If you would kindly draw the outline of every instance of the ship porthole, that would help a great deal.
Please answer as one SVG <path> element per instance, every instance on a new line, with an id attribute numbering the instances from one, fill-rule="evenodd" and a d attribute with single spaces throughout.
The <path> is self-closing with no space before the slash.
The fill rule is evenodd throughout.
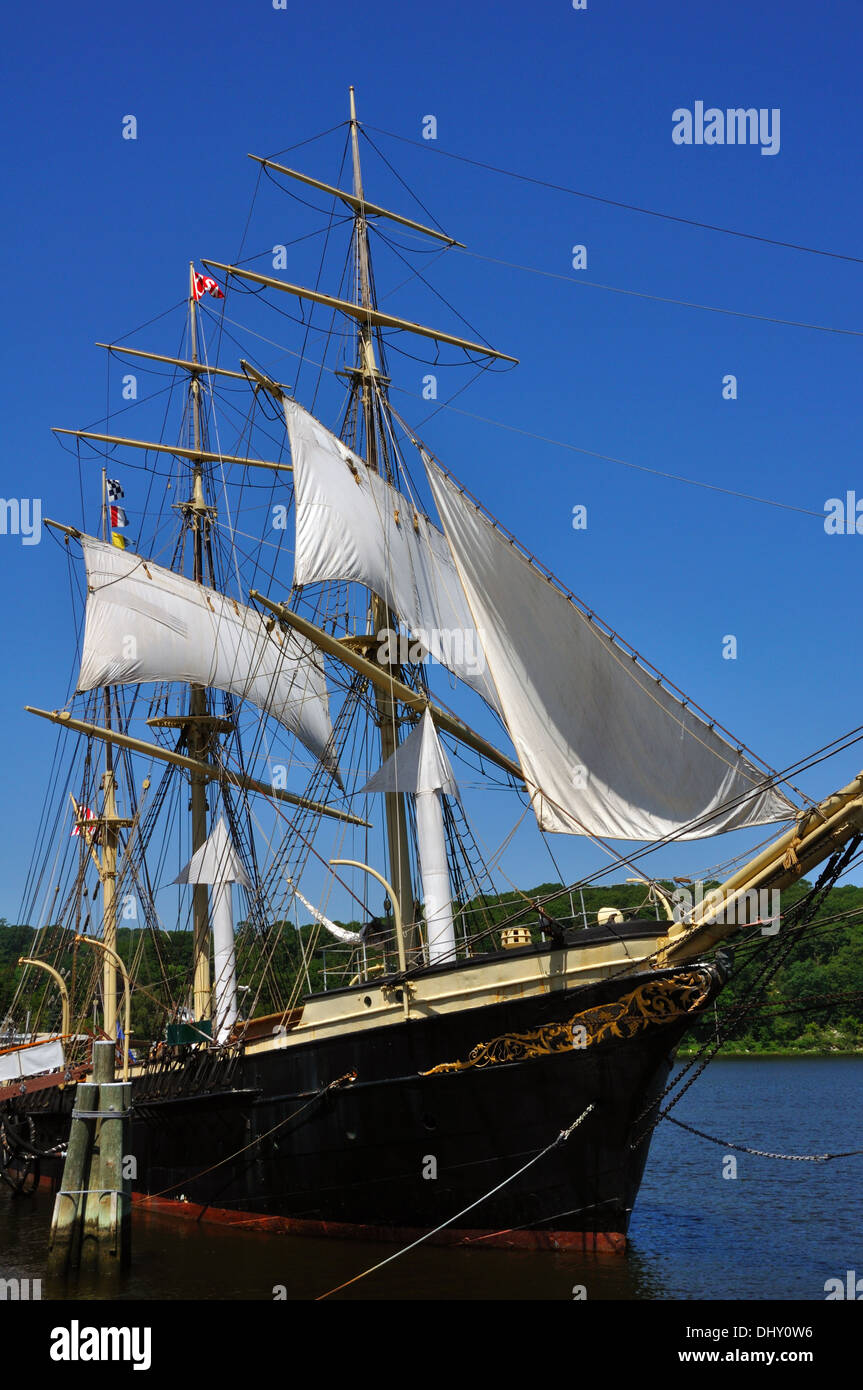
<path id="1" fill-rule="evenodd" d="M 367 1007 L 371 1007 L 372 1003 L 372 998 L 366 994 L 363 999 L 363 1004 Z"/>
<path id="2" fill-rule="evenodd" d="M 424 1127 L 431 1132 L 437 1128 L 437 1121 L 431 1116 L 427 1114 L 423 1114 L 423 1121 Z"/>

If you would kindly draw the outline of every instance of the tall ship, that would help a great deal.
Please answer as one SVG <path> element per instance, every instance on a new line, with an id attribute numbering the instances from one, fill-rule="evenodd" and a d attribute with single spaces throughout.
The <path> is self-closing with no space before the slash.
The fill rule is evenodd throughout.
<path id="1" fill-rule="evenodd" d="M 351 92 L 345 154 L 353 175 L 334 184 L 257 155 L 258 178 L 314 201 L 326 241 L 346 248 L 341 287 L 292 283 L 288 247 L 275 248 L 265 269 L 210 259 L 190 266 L 182 348 L 175 354 L 106 343 L 129 384 L 148 371 L 167 381 L 166 440 L 103 429 L 57 431 L 79 456 L 91 527 L 46 520 L 68 564 L 75 670 L 64 704 L 30 711 L 57 726 L 55 765 L 24 906 L 35 933 L 0 1040 L 0 1176 L 19 1188 L 60 1172 L 78 1084 L 90 1075 L 92 1039 L 112 1039 L 131 1083 L 135 1199 L 167 1211 L 292 1232 L 551 1249 L 621 1250 L 680 1041 L 717 1000 L 734 966 L 728 942 L 782 931 L 768 910 L 776 895 L 823 862 L 819 892 L 838 877 L 863 832 L 863 775 L 816 805 L 732 736 L 572 594 L 477 500 L 392 403 L 394 344 L 434 345 L 482 366 L 516 360 L 478 339 L 405 319 L 379 303 L 371 253 L 376 236 L 416 252 L 459 246 L 444 230 L 367 200 L 361 166 L 362 133 Z M 641 910 L 596 912 L 559 911 L 561 890 L 501 897 L 495 878 L 508 844 L 494 848 L 477 805 L 484 787 L 547 835 L 583 836 L 644 889 Z M 772 838 L 694 902 L 646 874 L 645 855 L 656 847 L 769 825 Z M 261 304 L 288 315 L 297 386 L 254 364 L 263 333 L 238 343 L 238 317 Z M 316 406 L 324 373 L 342 395 L 336 409 Z M 329 900 L 352 905 L 346 925 Z"/>

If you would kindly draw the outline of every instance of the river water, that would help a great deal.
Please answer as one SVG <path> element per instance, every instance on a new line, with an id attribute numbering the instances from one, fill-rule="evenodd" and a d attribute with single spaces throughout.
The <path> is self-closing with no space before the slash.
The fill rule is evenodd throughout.
<path id="1" fill-rule="evenodd" d="M 785 1299 L 825 1300 L 825 1281 L 863 1273 L 863 1155 L 828 1163 L 794 1162 L 734 1154 L 663 1121 L 656 1132 L 630 1230 L 630 1247 L 625 1257 L 420 1247 L 354 1284 L 338 1297 L 386 1300 L 452 1299 L 569 1300 L 583 1287 L 588 1300 Z M 396 1251 L 393 1245 L 235 1232 L 219 1226 L 174 1221 L 135 1209 L 133 1267 L 112 1286 L 80 1283 L 76 1298 L 273 1300 L 276 1288 L 287 1300 L 311 1299 L 349 1280 Z M 772 1153 L 810 1154 L 863 1149 L 863 1057 L 826 1059 L 729 1059 L 714 1061 L 673 1110 L 674 1117 L 724 1140 Z M 45 1254 L 53 1199 L 47 1193 L 14 1200 L 5 1187 L 0 1188 L 0 1275 L 43 1280 L 42 1298 L 65 1296 L 45 1278 Z"/>

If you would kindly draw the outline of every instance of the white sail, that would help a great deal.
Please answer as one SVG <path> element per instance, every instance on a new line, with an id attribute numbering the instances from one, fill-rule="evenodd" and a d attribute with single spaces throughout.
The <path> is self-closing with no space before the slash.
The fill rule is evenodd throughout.
<path id="1" fill-rule="evenodd" d="M 0 1083 L 13 1082 L 45 1072 L 61 1070 L 65 1064 L 62 1043 L 59 1038 L 5 1052 L 0 1057 Z"/>
<path id="2" fill-rule="evenodd" d="M 437 508 L 479 631 L 506 723 L 518 753 L 539 825 L 544 830 L 633 840 L 696 839 L 741 827 L 786 820 L 796 809 L 778 789 L 764 786 L 765 774 L 615 643 L 518 551 L 430 459 L 425 460 Z"/>
<path id="3" fill-rule="evenodd" d="M 89 537 L 81 537 L 89 586 L 79 692 L 106 685 L 145 682 L 190 682 L 226 691 L 250 702 L 279 721 L 335 774 L 335 764 L 328 746 L 332 733 L 322 659 L 315 646 L 295 634 L 285 634 L 276 626 L 269 631 L 259 614 L 238 602 L 141 557 Z"/>
<path id="4" fill-rule="evenodd" d="M 295 401 L 284 400 L 292 454 L 296 508 L 296 545 L 294 583 L 298 585 L 332 580 L 355 581 L 368 587 L 392 608 L 422 648 L 497 708 L 497 697 L 485 667 L 484 653 L 444 536 L 404 495 L 397 491 Z"/>

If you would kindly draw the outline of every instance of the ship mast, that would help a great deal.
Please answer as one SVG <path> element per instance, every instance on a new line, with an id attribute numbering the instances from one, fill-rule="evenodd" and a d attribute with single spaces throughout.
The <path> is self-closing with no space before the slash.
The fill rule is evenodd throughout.
<path id="1" fill-rule="evenodd" d="M 378 447 L 377 396 L 386 404 L 386 380 L 379 371 L 376 359 L 373 327 L 370 321 L 360 316 L 357 321 L 357 364 L 352 374 L 352 387 L 355 397 L 359 396 L 364 420 L 367 464 L 372 471 L 388 473 L 384 446 Z M 418 942 L 415 921 L 416 915 L 412 893 L 405 799 L 401 792 L 386 792 L 385 809 L 390 879 L 397 901 L 394 907 L 408 926 L 408 949 L 416 949 Z M 355 237 L 358 304 L 367 311 L 376 310 L 371 282 L 368 231 L 363 192 L 354 88 L 350 86 L 350 123 L 353 165 L 353 192 L 355 201 Z M 392 756 L 399 745 L 397 703 L 392 692 L 375 685 L 374 691 L 380 735 L 382 763 Z M 375 636 L 395 628 L 395 618 L 385 601 L 371 593 L 372 631 Z M 393 681 L 397 678 L 399 668 L 377 659 Z M 389 645 L 378 640 L 378 650 L 387 650 Z"/>
<path id="2" fill-rule="evenodd" d="M 188 712 L 153 716 L 146 721 L 151 728 L 178 730 L 186 754 L 131 737 L 115 726 L 110 686 L 103 687 L 104 725 L 71 719 L 68 711 L 28 709 L 70 731 L 105 742 L 101 814 L 92 818 L 84 807 L 75 806 L 76 823 L 98 867 L 103 897 L 103 938 L 106 948 L 103 976 L 104 1030 L 112 1039 L 116 1035 L 118 990 L 116 966 L 117 924 L 116 888 L 120 829 L 134 822 L 117 814 L 115 749 L 139 752 L 182 768 L 189 776 L 192 856 L 208 842 L 208 783 L 223 782 L 348 823 L 368 827 L 364 818 L 225 769 L 212 755 L 215 738 L 234 729 L 234 720 L 209 713 L 206 683 L 189 682 Z M 191 463 L 191 497 L 175 506 L 192 537 L 193 581 L 202 586 L 216 583 L 209 540 L 217 508 L 208 505 L 204 491 L 204 464 L 216 461 L 266 469 L 276 473 L 292 473 L 292 465 L 277 461 L 214 453 L 207 449 L 201 380 L 202 375 L 227 377 L 281 394 L 287 389 L 243 361 L 241 373 L 201 363 L 198 339 L 198 289 L 193 261 L 189 266 L 189 358 L 180 358 L 136 350 L 123 345 L 99 344 L 105 348 L 172 365 L 189 372 L 190 437 L 180 446 L 110 435 L 101 432 L 55 428 L 57 434 L 173 455 Z M 193 892 L 194 960 L 190 1002 L 196 1023 L 208 1023 L 213 1017 L 213 989 L 210 958 L 211 914 L 207 882 L 195 881 Z M 106 472 L 102 473 L 102 541 L 108 543 L 110 526 Z M 73 538 L 87 540 L 78 529 L 45 518 L 45 523 Z M 100 851 L 98 857 L 92 836 L 98 830 Z"/>
<path id="3" fill-rule="evenodd" d="M 103 967 L 103 1028 L 109 1039 L 116 1043 L 117 1019 L 117 972 L 115 962 L 117 951 L 116 873 L 117 869 L 118 821 L 116 811 L 116 783 L 113 761 L 113 745 L 108 741 L 105 746 L 105 762 L 102 782 L 103 800 L 100 828 L 101 850 L 99 872 L 102 888 L 103 910 L 103 940 L 105 947 Z M 105 542 L 108 538 L 108 506 L 106 469 L 102 469 L 102 537 Z M 105 725 L 110 731 L 112 724 L 110 686 L 103 689 Z M 79 823 L 79 834 L 86 835 L 87 831 Z"/>
<path id="4" fill-rule="evenodd" d="M 203 436 L 200 374 L 193 368 L 190 383 L 194 456 L 192 460 L 192 498 L 182 508 L 184 518 L 192 531 L 194 580 L 199 584 L 204 584 L 204 548 L 205 530 L 211 525 L 211 510 L 205 503 L 203 492 Z M 212 1011 L 209 930 L 208 891 L 206 883 L 195 883 L 193 890 L 194 962 L 193 991 L 193 1012 L 196 1023 L 209 1019 Z M 201 763 L 209 762 L 210 738 L 215 731 L 208 717 L 205 688 L 190 683 L 189 714 L 183 721 L 190 757 Z M 207 840 L 207 777 L 191 772 L 191 826 L 193 855 Z M 190 353 L 192 364 L 198 365 L 197 306 L 194 263 L 189 263 Z"/>
<path id="5" fill-rule="evenodd" d="M 383 345 L 380 331 L 386 327 L 444 343 L 496 360 L 518 361 L 484 344 L 385 312 L 377 308 L 371 271 L 368 231 L 369 218 L 387 218 L 449 246 L 460 245 L 452 237 L 366 201 L 363 189 L 354 87 L 350 88 L 350 124 L 353 170 L 353 191 L 349 193 L 270 159 L 249 155 L 263 166 L 343 201 L 353 212 L 356 279 L 354 297 L 344 299 L 238 266 L 203 258 L 203 264 L 212 271 L 235 276 L 338 311 L 357 323 L 357 355 L 355 367 L 337 374 L 349 378 L 351 391 L 344 432 L 358 434 L 361 419 L 365 437 L 363 450 L 357 438 L 344 438 L 344 442 L 364 455 L 369 469 L 380 474 L 388 485 L 395 487 L 385 422 L 392 413 L 387 394 L 388 379 L 379 368 Z M 382 655 L 395 645 L 378 639 L 380 634 L 397 629 L 397 621 L 387 602 L 369 588 L 370 632 L 333 646 L 327 634 L 313 624 L 302 625 L 306 637 L 350 665 L 352 648 L 359 643 L 368 656 L 366 674 L 373 688 L 382 765 L 399 750 L 400 705 L 415 709 L 415 694 L 400 679 L 402 667 Z M 413 895 L 405 791 L 384 792 L 389 879 L 406 931 L 406 940 L 412 955 L 421 947 L 417 905 Z M 275 610 L 283 623 L 299 628 L 303 620 L 280 604 Z M 459 725 L 462 737 L 475 738 L 465 726 Z M 443 711 L 431 711 L 438 724 Z"/>

